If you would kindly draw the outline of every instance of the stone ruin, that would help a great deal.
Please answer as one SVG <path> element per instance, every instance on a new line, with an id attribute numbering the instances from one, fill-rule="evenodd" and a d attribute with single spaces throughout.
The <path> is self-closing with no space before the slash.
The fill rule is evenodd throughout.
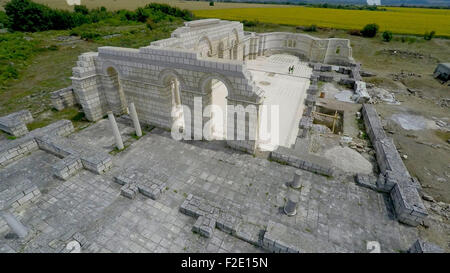
<path id="1" fill-rule="evenodd" d="M 214 91 L 220 81 L 227 88 L 226 105 L 241 106 L 245 107 L 252 105 L 256 107 L 256 113 L 247 113 L 246 120 L 260 120 L 260 106 L 264 104 L 266 92 L 263 85 L 256 83 L 246 64 L 248 60 L 254 60 L 259 56 L 268 56 L 282 52 L 286 52 L 306 61 L 345 65 L 354 64 L 349 40 L 336 38 L 322 39 L 303 34 L 284 33 L 278 32 L 261 34 L 243 31 L 243 23 L 216 19 L 206 19 L 186 23 L 172 33 L 171 38 L 153 42 L 148 46 L 137 49 L 114 47 L 100 47 L 97 52 L 90 52 L 81 55 L 73 72 L 71 87 L 53 93 L 52 102 L 56 109 L 71 105 L 76 101 L 81 105 L 88 120 L 97 121 L 111 111 L 116 115 L 126 114 L 128 102 L 134 102 L 141 123 L 171 130 L 176 122 L 192 122 L 192 135 L 198 134 L 198 129 L 194 127 L 194 120 L 183 120 L 183 114 L 173 114 L 177 106 L 185 105 L 194 110 L 194 97 L 201 97 L 203 109 L 212 104 Z M 233 136 L 226 136 L 228 145 L 234 148 L 252 153 L 256 151 L 258 144 L 257 125 L 249 126 L 247 121 L 243 140 L 234 140 Z M 237 131 L 237 121 L 245 111 L 237 109 L 236 113 L 227 113 L 225 129 L 231 126 L 238 135 L 244 133 Z M 199 117 L 205 125 L 209 117 Z"/>
<path id="2" fill-rule="evenodd" d="M 25 124 L 32 122 L 33 118 L 31 114 L 28 110 L 23 110 L 1 117 L 0 118 L 0 130 L 1 130 L 8 133 L 13 136 L 18 137 L 22 136 L 28 133 L 28 129 Z"/>
<path id="3" fill-rule="evenodd" d="M 187 22 L 172 33 L 171 38 L 153 42 L 148 46 L 137 49 L 114 47 L 100 47 L 98 51 L 82 54 L 73 70 L 72 86 L 53 92 L 51 98 L 54 108 L 59 110 L 79 104 L 89 121 L 98 121 L 108 115 L 119 151 L 125 149 L 114 117 L 130 113 L 138 138 L 142 136 L 140 123 L 164 129 L 173 129 L 175 124 L 190 122 L 178 109 L 182 104 L 194 109 L 195 97 L 202 97 L 202 109 L 214 102 L 213 93 L 218 91 L 220 81 L 227 90 L 225 105 L 244 106 L 253 105 L 259 110 L 254 113 L 227 113 L 225 127 L 235 126 L 233 131 L 245 135 L 245 140 L 225 139 L 229 147 L 255 155 L 259 148 L 257 128 L 250 128 L 248 121 L 245 128 L 236 128 L 240 114 L 244 114 L 244 120 L 261 119 L 260 107 L 272 99 L 267 83 L 260 80 L 255 72 L 262 68 L 251 61 L 284 53 L 288 53 L 308 62 L 295 76 L 306 81 L 298 92 L 304 92 L 304 97 L 299 97 L 300 116 L 292 119 L 295 128 L 294 140 L 270 152 L 270 158 L 279 163 L 331 178 L 336 174 L 335 167 L 327 160 L 311 155 L 294 153 L 292 146 L 303 143 L 313 125 L 313 119 L 318 93 L 318 81 L 336 81 L 353 87 L 356 101 L 361 104 L 370 100 L 361 76 L 360 65 L 353 61 L 349 39 L 319 39 L 308 35 L 280 32 L 259 34 L 244 31 L 242 23 L 213 19 Z M 249 216 L 242 213 L 243 205 L 227 199 L 213 201 L 195 194 L 187 194 L 179 209 L 181 213 L 196 218 L 191 230 L 207 238 L 213 237 L 216 228 L 239 239 L 272 252 L 303 252 L 326 251 L 337 248 L 325 240 L 319 240 L 291 225 L 270 220 L 263 227 L 247 222 Z M 8 142 L 0 147 L 0 167 L 4 167 L 38 149 L 54 154 L 61 159 L 53 167 L 53 175 L 62 180 L 68 180 L 82 168 L 101 175 L 113 167 L 111 155 L 86 144 L 65 137 L 74 132 L 73 124 L 65 119 L 28 133 L 26 124 L 33 120 L 30 113 L 25 110 L 0 118 L 0 129 L 19 138 Z M 375 148 L 377 159 L 381 172 L 378 178 L 356 174 L 356 184 L 381 192 L 387 193 L 393 203 L 398 221 L 413 226 L 421 224 L 428 214 L 421 200 L 421 188 L 417 180 L 410 176 L 399 155 L 392 140 L 386 136 L 373 105 L 364 104 L 362 112 L 367 132 Z M 132 199 L 139 199 L 138 193 L 153 200 L 159 200 L 167 190 L 170 178 L 166 174 L 144 168 L 124 168 L 111 179 L 120 185 L 120 195 Z M 1 210 L 20 206 L 39 197 L 42 192 L 28 180 L 11 178 L 9 182 L 0 184 Z M 293 220 L 297 212 L 299 194 L 306 183 L 302 171 L 297 170 L 289 186 L 297 195 L 290 195 L 283 209 Z M 439 252 L 437 247 L 419 240 L 411 247 L 410 252 Z M 216 156 L 221 163 L 235 165 L 237 159 L 227 154 L 218 152 Z M 206 123 L 210 117 L 196 117 Z M 300 207 L 298 214 L 302 215 L 306 212 Z M 84 246 L 86 239 L 80 234 L 81 240 Z M 275 71 L 263 71 L 270 76 Z M 193 136 L 198 133 L 193 125 Z M 269 162 L 260 162 L 261 168 Z M 337 79 L 334 72 L 340 75 Z"/>

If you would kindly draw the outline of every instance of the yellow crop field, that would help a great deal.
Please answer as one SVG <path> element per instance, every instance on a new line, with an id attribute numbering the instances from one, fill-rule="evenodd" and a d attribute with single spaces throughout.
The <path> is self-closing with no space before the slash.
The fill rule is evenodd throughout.
<path id="1" fill-rule="evenodd" d="M 395 33 L 412 34 L 423 34 L 427 31 L 435 31 L 437 35 L 450 37 L 450 9 L 438 9 L 391 7 L 385 7 L 388 11 L 349 10 L 339 9 L 317 8 L 283 5 L 274 5 L 221 2 L 216 2 L 214 6 L 209 6 L 209 1 L 163 0 L 81 0 L 81 4 L 85 5 L 89 8 L 104 6 L 110 10 L 125 9 L 133 10 L 152 2 L 163 3 L 192 10 L 196 16 L 203 18 L 219 18 L 231 20 L 252 20 L 257 19 L 262 22 L 291 25 L 314 25 L 339 29 L 360 29 L 367 23 L 377 23 L 382 30 L 389 30 Z M 65 0 L 32 0 L 56 8 L 72 10 L 74 6 L 69 6 Z M 10 0 L 0 0 L 1 7 Z"/>
<path id="2" fill-rule="evenodd" d="M 225 9 L 213 9 L 195 10 L 193 11 L 196 16 L 204 18 L 218 18 L 232 20 L 253 20 L 257 19 L 261 22 L 291 25 L 309 25 L 314 24 L 318 26 L 342 29 L 360 29 L 365 25 L 369 23 L 376 23 L 380 26 L 380 30 L 389 30 L 395 33 L 410 34 L 423 34 L 427 31 L 435 31 L 437 35 L 450 37 L 450 10 L 438 9 L 412 8 L 393 8 L 387 7 L 388 11 L 347 10 L 341 9 L 296 7 L 287 7 L 255 8 Z"/>

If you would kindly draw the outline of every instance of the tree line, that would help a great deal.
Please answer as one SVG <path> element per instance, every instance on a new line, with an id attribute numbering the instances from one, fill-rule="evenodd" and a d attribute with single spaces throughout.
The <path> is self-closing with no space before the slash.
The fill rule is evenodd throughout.
<path id="1" fill-rule="evenodd" d="M 84 24 L 95 23 L 105 19 L 114 18 L 124 21 L 149 22 L 150 21 L 156 23 L 165 20 L 172 20 L 176 18 L 181 18 L 184 20 L 193 20 L 193 14 L 188 10 L 170 6 L 166 4 L 151 3 L 142 8 L 139 8 L 134 11 L 123 10 L 113 11 L 109 11 L 104 7 L 89 9 L 85 6 L 81 5 L 75 5 L 73 11 L 54 9 L 42 4 L 36 3 L 30 0 L 12 0 L 4 6 L 5 12 L 0 12 L 0 23 L 4 28 L 8 28 L 15 31 L 34 32 L 38 31 L 70 29 Z"/>

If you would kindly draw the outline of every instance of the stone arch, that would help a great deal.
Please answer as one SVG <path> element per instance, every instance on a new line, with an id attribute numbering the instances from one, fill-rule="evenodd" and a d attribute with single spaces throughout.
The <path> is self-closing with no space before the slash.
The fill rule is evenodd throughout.
<path id="1" fill-rule="evenodd" d="M 199 52 L 201 57 L 211 57 L 213 54 L 213 49 L 212 44 L 208 36 L 205 35 L 201 37 L 197 43 L 196 47 L 196 51 Z"/>
<path id="2" fill-rule="evenodd" d="M 217 79 L 224 83 L 228 90 L 228 94 L 230 95 L 234 94 L 234 89 L 232 84 L 228 79 L 227 77 L 222 75 L 218 73 L 211 73 L 204 75 L 200 80 L 199 85 L 199 89 L 203 94 L 207 94 L 207 92 L 205 92 L 206 86 L 206 85 L 209 81 L 213 79 Z"/>
<path id="3" fill-rule="evenodd" d="M 107 70 L 110 68 L 114 68 L 112 69 L 116 70 L 120 78 L 124 79 L 124 75 L 121 69 L 118 65 L 114 63 L 109 61 L 104 61 L 102 65 L 102 73 L 103 75 L 107 75 Z"/>
<path id="4" fill-rule="evenodd" d="M 236 28 L 233 28 L 232 33 L 235 37 L 236 43 L 239 44 L 239 39 L 240 41 L 239 36 L 238 32 Z"/>
<path id="5" fill-rule="evenodd" d="M 170 127 L 175 128 L 183 130 L 185 127 L 185 123 L 183 111 L 183 107 L 181 91 L 183 89 L 185 89 L 185 84 L 183 79 L 179 73 L 174 70 L 170 69 L 166 69 L 161 71 L 158 78 L 163 92 L 168 98 L 168 105 L 170 109 Z"/>
<path id="6" fill-rule="evenodd" d="M 105 62 L 103 65 L 103 90 L 105 93 L 107 102 L 111 111 L 115 114 L 119 115 L 125 113 L 127 108 L 127 102 L 121 81 L 123 79 L 123 75 L 120 69 L 115 65 L 109 62 Z"/>
<path id="7" fill-rule="evenodd" d="M 172 77 L 176 77 L 180 82 L 180 86 L 181 90 L 186 89 L 186 87 L 184 79 L 176 70 L 172 69 L 165 69 L 161 71 L 158 76 L 158 82 L 161 86 L 165 86 L 164 85 L 168 79 L 168 78 Z"/>
<path id="8" fill-rule="evenodd" d="M 232 86 L 228 79 L 217 73 L 213 73 L 204 76 L 201 80 L 200 85 L 200 89 L 203 94 L 202 98 L 203 110 L 203 121 L 204 127 L 203 131 L 204 137 L 208 140 L 227 140 L 228 116 L 227 110 L 228 104 L 228 96 L 233 90 Z"/>
<path id="9" fill-rule="evenodd" d="M 230 59 L 237 60 L 239 55 L 238 53 L 239 49 L 239 37 L 238 33 L 236 29 L 233 29 L 232 32 L 232 37 L 233 37 L 231 42 L 230 55 Z"/>

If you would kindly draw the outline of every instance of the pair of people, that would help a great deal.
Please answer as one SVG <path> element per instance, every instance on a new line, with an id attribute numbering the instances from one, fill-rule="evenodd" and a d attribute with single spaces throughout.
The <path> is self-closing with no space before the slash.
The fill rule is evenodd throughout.
<path id="1" fill-rule="evenodd" d="M 295 66 L 294 68 L 294 65 L 293 65 L 289 67 L 289 74 L 293 74 Z"/>

